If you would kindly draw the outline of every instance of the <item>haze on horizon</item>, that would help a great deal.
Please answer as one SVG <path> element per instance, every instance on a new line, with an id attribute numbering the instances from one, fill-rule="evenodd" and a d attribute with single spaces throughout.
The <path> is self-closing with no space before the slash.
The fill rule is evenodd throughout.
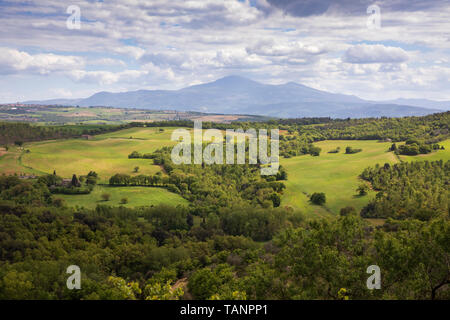
<path id="1" fill-rule="evenodd" d="M 354 1 L 306 0 L 239 0 L 145 1 L 135 0 L 87 1 L 29 0 L 25 1 L 0 1 L 0 103 L 20 101 L 65 98 L 83 98 L 100 91 L 119 92 L 143 89 L 178 89 L 195 84 L 206 83 L 231 74 L 270 84 L 294 82 L 325 91 L 354 95 L 364 99 L 381 100 L 404 98 L 450 100 L 450 0 L 427 1 L 411 0 Z M 368 7 L 375 4 L 380 8 L 380 28 L 367 28 Z M 66 22 L 70 15 L 67 10 L 70 5 L 80 8 L 80 29 L 69 29 Z"/>

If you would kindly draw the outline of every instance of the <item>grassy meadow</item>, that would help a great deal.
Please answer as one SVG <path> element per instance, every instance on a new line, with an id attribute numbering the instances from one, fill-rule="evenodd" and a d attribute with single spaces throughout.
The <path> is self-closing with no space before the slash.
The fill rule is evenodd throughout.
<path id="1" fill-rule="evenodd" d="M 31 153 L 23 153 L 21 164 L 38 172 L 52 173 L 54 169 L 57 174 L 63 177 L 70 177 L 74 174 L 81 175 L 86 174 L 91 170 L 99 173 L 100 183 L 106 183 L 110 177 L 116 173 L 123 173 L 131 175 L 146 174 L 153 174 L 161 170 L 159 166 L 153 165 L 152 159 L 128 159 L 128 155 L 135 150 L 144 153 L 150 153 L 163 146 L 176 144 L 170 140 L 172 128 L 165 128 L 161 133 L 158 128 L 133 128 L 95 136 L 91 140 L 81 139 L 73 139 L 27 143 L 24 148 L 29 149 Z M 135 174 L 134 167 L 139 166 L 139 171 Z"/>
<path id="2" fill-rule="evenodd" d="M 94 208 L 99 204 L 111 206 L 137 207 L 144 206 L 157 205 L 163 203 L 168 203 L 175 206 L 178 205 L 187 205 L 188 201 L 183 198 L 178 194 L 172 193 L 163 188 L 143 187 L 113 187 L 97 185 L 90 194 L 82 195 L 64 195 L 58 194 L 54 197 L 64 199 L 66 205 L 72 207 L 78 206 L 88 208 Z M 107 201 L 102 200 L 102 194 L 106 193 L 110 195 L 110 199 Z M 125 204 L 121 203 L 122 198 L 127 198 L 128 202 Z"/>
<path id="3" fill-rule="evenodd" d="M 429 154 L 425 154 L 421 155 L 413 156 L 400 155 L 400 159 L 403 161 L 426 161 L 424 160 L 432 161 L 441 160 L 446 161 L 450 160 L 450 139 L 446 140 L 438 143 L 443 146 L 444 146 L 445 150 L 440 150 L 433 152 Z"/>
<path id="4" fill-rule="evenodd" d="M 322 149 L 320 156 L 303 155 L 287 159 L 280 159 L 281 164 L 287 169 L 288 179 L 285 183 L 287 188 L 282 199 L 282 206 L 289 206 L 302 211 L 308 215 L 321 216 L 337 214 L 341 208 L 347 206 L 352 206 L 359 210 L 376 194 L 372 190 L 365 196 L 357 196 L 356 188 L 363 182 L 357 177 L 365 168 L 380 163 L 395 163 L 399 161 L 392 152 L 387 152 L 391 143 L 381 143 L 374 141 L 365 141 L 357 140 L 347 141 L 337 140 L 335 141 L 322 141 L 314 144 Z M 326 203 L 323 207 L 310 204 L 308 196 L 315 192 L 324 192 L 326 196 Z M 363 149 L 360 153 L 350 154 L 344 154 L 347 146 Z M 339 153 L 327 153 L 337 147 L 341 149 Z"/>
<path id="5" fill-rule="evenodd" d="M 282 205 L 298 209 L 310 217 L 317 216 L 332 216 L 337 214 L 341 208 L 350 205 L 359 210 L 376 194 L 372 190 L 365 196 L 357 195 L 356 188 L 363 182 L 357 177 L 365 168 L 376 164 L 393 163 L 408 161 L 450 159 L 450 139 L 440 143 L 445 149 L 427 155 L 411 156 L 397 156 L 387 151 L 392 143 L 385 142 L 353 140 L 347 141 L 338 140 L 336 141 L 322 141 L 314 144 L 322 149 L 319 157 L 304 155 L 287 159 L 281 158 L 281 163 L 288 171 L 288 180 L 284 182 L 287 187 L 282 198 Z M 123 173 L 131 175 L 146 174 L 154 174 L 162 169 L 154 164 L 151 159 L 128 159 L 128 155 L 135 150 L 141 153 L 150 153 L 161 147 L 176 144 L 170 139 L 173 128 L 161 128 L 146 127 L 142 128 L 132 128 L 94 136 L 90 139 L 73 139 L 46 141 L 27 143 L 21 148 L 11 146 L 8 151 L 0 149 L 0 173 L 12 173 L 43 174 L 56 172 L 59 176 L 70 178 L 73 174 L 84 175 L 92 170 L 99 174 L 99 183 L 107 183 L 109 178 L 116 173 Z M 88 207 L 94 207 L 98 204 L 119 205 L 122 198 L 128 198 L 129 202 L 124 206 L 131 207 L 155 204 L 165 202 L 176 204 L 186 202 L 183 198 L 164 189 L 140 187 L 111 188 L 106 186 L 97 186 L 90 195 L 58 195 L 70 206 L 78 205 Z M 308 196 L 315 192 L 325 192 L 327 200 L 324 206 L 311 205 Z M 363 149 L 361 153 L 344 154 L 347 146 Z M 101 193 L 111 193 L 111 201 L 101 201 Z M 327 152 L 340 147 L 340 153 L 329 153 Z M 134 172 L 135 166 L 139 166 L 139 172 Z"/>

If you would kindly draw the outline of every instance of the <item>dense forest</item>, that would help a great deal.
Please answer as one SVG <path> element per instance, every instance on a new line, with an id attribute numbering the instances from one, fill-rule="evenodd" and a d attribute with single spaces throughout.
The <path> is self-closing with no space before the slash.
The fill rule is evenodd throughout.
<path id="1" fill-rule="evenodd" d="M 354 210 L 344 209 L 338 219 L 306 221 L 301 216 L 282 209 L 260 209 L 249 206 L 231 206 L 210 214 L 199 225 L 193 225 L 193 208 L 162 206 L 138 209 L 114 208 L 99 206 L 94 210 L 61 208 L 54 205 L 51 194 L 43 183 L 22 181 L 14 177 L 2 177 L 0 181 L 1 191 L 0 216 L 0 299 L 189 299 L 373 299 L 377 298 L 416 299 L 449 299 L 448 274 L 450 223 L 444 214 L 425 221 L 408 219 L 403 221 L 390 220 L 381 228 L 370 227 Z M 365 267 L 376 263 L 383 271 L 383 290 L 367 291 Z M 82 272 L 83 290 L 68 290 L 65 285 L 65 269 L 72 264 L 80 265 Z"/>
<path id="2" fill-rule="evenodd" d="M 119 130 L 129 127 L 129 125 L 77 125 L 55 126 L 41 126 L 18 122 L 0 122 L 0 144 L 4 145 L 13 144 L 21 145 L 25 142 L 69 138 L 78 137 L 84 134 L 93 135 Z"/>
<path id="3" fill-rule="evenodd" d="M 441 160 L 432 162 L 424 161 L 420 161 L 409 163 L 402 163 L 391 165 L 385 163 L 383 167 L 378 165 L 374 168 L 367 168 L 361 175 L 362 178 L 370 182 L 374 190 L 379 191 L 375 199 L 370 202 L 361 212 L 362 217 L 384 218 L 393 217 L 399 219 L 403 219 L 411 217 L 422 220 L 427 220 L 436 216 L 448 214 L 450 206 L 450 193 L 449 189 L 450 177 L 450 161 L 444 162 Z"/>

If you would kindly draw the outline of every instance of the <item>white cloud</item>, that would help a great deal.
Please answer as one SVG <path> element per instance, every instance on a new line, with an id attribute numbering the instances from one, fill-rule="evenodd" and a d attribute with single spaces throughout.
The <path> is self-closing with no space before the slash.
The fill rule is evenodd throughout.
<path id="1" fill-rule="evenodd" d="M 316 55 L 326 53 L 326 49 L 316 44 L 304 44 L 298 41 L 281 43 L 280 41 L 277 42 L 272 39 L 269 40 L 260 41 L 246 48 L 247 52 L 251 54 L 256 54 L 264 56 L 280 56 L 299 57 L 307 55 Z"/>
<path id="2" fill-rule="evenodd" d="M 73 93 L 71 91 L 64 88 L 56 88 L 51 90 L 52 98 L 71 98 L 73 97 Z"/>
<path id="3" fill-rule="evenodd" d="M 57 55 L 52 53 L 31 55 L 26 52 L 8 48 L 0 48 L 0 74 L 10 74 L 22 72 L 35 73 L 44 75 L 52 72 L 65 71 L 70 69 L 83 67 L 85 63 L 84 59 L 82 57 Z"/>
<path id="4" fill-rule="evenodd" d="M 101 85 L 109 85 L 114 84 L 120 81 L 127 82 L 135 80 L 142 76 L 146 75 L 149 72 L 138 70 L 126 70 L 121 72 L 98 71 L 73 70 L 66 73 L 72 80 L 79 82 L 90 82 L 97 83 Z"/>
<path id="5" fill-rule="evenodd" d="M 400 48 L 394 47 L 388 47 L 379 44 L 373 45 L 360 44 L 354 46 L 350 48 L 345 52 L 344 59 L 346 62 L 359 64 L 380 63 L 399 63 L 404 62 L 408 60 L 408 56 L 407 52 Z"/>
<path id="6" fill-rule="evenodd" d="M 88 61 L 88 64 L 92 65 L 111 66 L 126 66 L 126 63 L 123 61 L 118 59 L 106 58 L 102 58 L 100 59 L 96 59 Z"/>
<path id="7" fill-rule="evenodd" d="M 127 55 L 137 60 L 141 58 L 144 55 L 145 51 L 144 49 L 134 46 L 124 46 L 120 47 L 114 48 L 114 52 Z"/>
<path id="8" fill-rule="evenodd" d="M 450 49 L 450 5 L 424 7 L 419 10 L 389 10 L 395 1 L 397 8 L 403 0 L 391 1 L 389 6 L 381 6 L 382 29 L 369 31 L 366 26 L 367 15 L 365 6 L 352 6 L 350 12 L 339 11 L 318 15 L 295 17 L 269 4 L 267 0 L 252 1 L 222 0 L 148 0 L 75 1 L 81 8 L 82 21 L 80 30 L 68 30 L 65 26 L 67 2 L 57 0 L 27 0 L 26 12 L 20 2 L 0 2 L 0 17 L 2 24 L 0 31 L 0 45 L 14 51 L 0 50 L 0 74 L 43 75 L 48 79 L 54 74 L 67 76 L 78 85 L 100 83 L 103 90 L 133 90 L 141 88 L 177 88 L 191 84 L 210 81 L 229 74 L 241 74 L 263 82 L 278 83 L 293 81 L 336 92 L 344 92 L 368 97 L 377 95 L 377 90 L 390 90 L 391 95 L 413 92 L 418 96 L 440 94 L 441 99 L 450 99 L 448 91 L 449 79 L 442 70 L 450 67 L 447 57 Z M 49 54 L 34 54 L 34 52 L 54 52 L 53 57 Z M 301 7 L 295 6 L 290 9 L 296 11 Z M 310 1 L 314 6 L 321 1 Z M 289 7 L 282 6 L 283 10 L 288 11 Z"/>

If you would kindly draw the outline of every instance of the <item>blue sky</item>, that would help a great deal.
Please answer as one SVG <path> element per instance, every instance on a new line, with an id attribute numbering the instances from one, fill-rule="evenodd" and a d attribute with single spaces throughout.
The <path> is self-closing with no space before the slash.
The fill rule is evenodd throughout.
<path id="1" fill-rule="evenodd" d="M 99 91 L 122 91 L 144 89 L 177 89 L 190 85 L 208 82 L 231 74 L 245 76 L 261 82 L 277 84 L 293 81 L 331 92 L 353 94 L 368 99 L 380 100 L 400 98 L 425 98 L 437 100 L 450 100 L 450 0 L 421 1 L 417 0 L 386 0 L 380 1 L 358 0 L 253 0 L 249 1 L 227 0 L 194 0 L 186 1 L 170 0 L 112 0 L 106 1 L 16 0 L 0 2 L 0 102 L 12 102 L 39 99 L 64 98 L 83 98 Z M 80 29 L 67 29 L 67 8 L 74 5 L 80 9 Z M 372 18 L 366 9 L 375 4 L 379 9 L 380 28 L 367 27 L 367 21 Z"/>

